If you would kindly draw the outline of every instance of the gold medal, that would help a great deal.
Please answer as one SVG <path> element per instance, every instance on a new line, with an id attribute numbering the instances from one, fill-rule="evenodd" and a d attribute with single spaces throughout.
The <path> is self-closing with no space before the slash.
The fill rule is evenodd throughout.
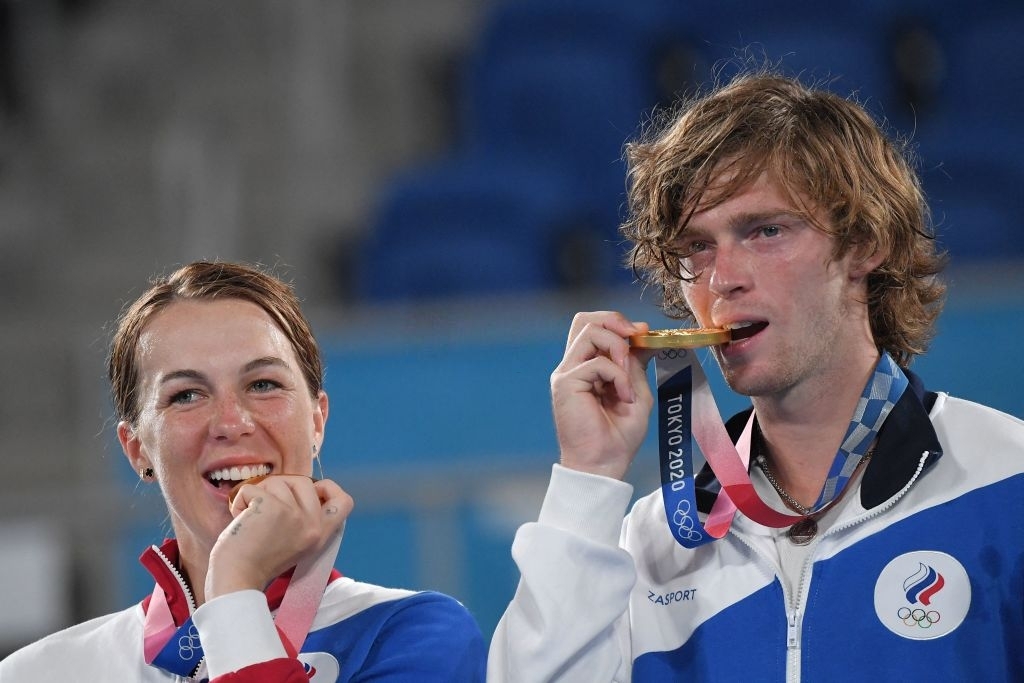
<path id="1" fill-rule="evenodd" d="M 249 484 L 257 484 L 271 476 L 285 476 L 283 475 L 277 475 L 266 474 L 262 475 L 258 475 L 242 481 L 232 487 L 228 494 L 228 507 L 231 507 L 235 498 L 239 492 L 242 486 Z M 318 480 L 313 477 L 309 477 L 314 483 Z"/>
<path id="2" fill-rule="evenodd" d="M 232 487 L 228 494 L 228 507 L 230 508 L 241 487 L 247 484 L 257 484 L 271 475 L 258 475 L 242 481 Z"/>
<path id="3" fill-rule="evenodd" d="M 696 348 L 721 344 L 730 341 L 732 336 L 732 331 L 724 328 L 689 328 L 679 329 L 652 330 L 645 334 L 632 335 L 628 338 L 632 347 L 647 349 L 684 348 Z"/>

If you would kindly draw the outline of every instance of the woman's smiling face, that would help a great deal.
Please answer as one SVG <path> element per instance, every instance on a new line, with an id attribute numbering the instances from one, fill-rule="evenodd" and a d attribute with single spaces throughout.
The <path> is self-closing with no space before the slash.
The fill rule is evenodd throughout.
<path id="1" fill-rule="evenodd" d="M 321 444 L 327 413 L 327 395 L 311 396 L 295 352 L 285 335 L 259 305 L 237 298 L 178 300 L 157 313 L 147 324 L 139 340 L 137 400 L 140 414 L 134 425 L 120 424 L 117 433 L 134 469 L 153 467 L 167 504 L 175 534 L 184 553 L 207 553 L 231 519 L 226 500 L 234 480 L 266 472 L 311 475 L 314 448 Z"/>

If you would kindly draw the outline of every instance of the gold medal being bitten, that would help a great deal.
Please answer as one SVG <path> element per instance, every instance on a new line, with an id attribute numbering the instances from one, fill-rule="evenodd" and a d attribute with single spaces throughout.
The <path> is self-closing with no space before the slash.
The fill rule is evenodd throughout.
<path id="1" fill-rule="evenodd" d="M 630 345 L 636 348 L 653 349 L 678 348 L 696 348 L 721 344 L 730 341 L 732 337 L 732 331 L 724 328 L 687 328 L 681 329 L 652 330 L 644 334 L 633 335 L 629 337 Z"/>
<path id="2" fill-rule="evenodd" d="M 233 486 L 228 493 L 228 507 L 231 507 L 235 498 L 243 486 L 249 484 L 257 484 L 272 476 L 283 476 L 281 475 L 266 474 L 262 475 L 258 475 L 241 481 Z M 314 483 L 317 479 L 313 477 L 309 477 Z"/>

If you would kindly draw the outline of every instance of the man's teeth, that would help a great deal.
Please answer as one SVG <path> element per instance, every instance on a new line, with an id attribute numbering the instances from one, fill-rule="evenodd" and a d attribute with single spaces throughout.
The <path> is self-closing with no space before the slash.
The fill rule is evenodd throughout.
<path id="1" fill-rule="evenodd" d="M 212 482 L 229 481 L 243 481 L 251 478 L 257 476 L 265 475 L 270 473 L 270 468 L 267 464 L 259 465 L 235 467 L 225 468 L 210 472 L 208 477 Z"/>

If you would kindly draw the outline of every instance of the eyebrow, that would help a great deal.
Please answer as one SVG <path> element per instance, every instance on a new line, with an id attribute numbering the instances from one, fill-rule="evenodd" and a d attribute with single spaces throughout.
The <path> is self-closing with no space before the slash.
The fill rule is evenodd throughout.
<path id="1" fill-rule="evenodd" d="M 730 218 L 728 228 L 733 230 L 760 223 L 769 222 L 784 218 L 804 220 L 802 216 L 795 211 L 779 208 L 760 211 L 743 212 Z M 686 228 L 686 235 L 695 234 L 699 235 L 706 234 L 707 230 L 697 221 L 691 221 Z"/>
<path id="2" fill-rule="evenodd" d="M 165 384 L 172 381 L 180 379 L 205 380 L 205 374 L 195 370 L 183 369 L 170 372 L 160 377 L 160 384 Z"/>
<path id="3" fill-rule="evenodd" d="M 800 218 L 799 214 L 789 210 L 780 209 L 776 210 L 772 210 L 742 213 L 736 216 L 730 223 L 735 226 L 739 226 L 748 225 L 756 223 L 768 222 L 782 218 Z"/>
<path id="4" fill-rule="evenodd" d="M 290 365 L 284 360 L 278 357 L 272 356 L 266 356 L 250 361 L 243 366 L 243 372 L 248 372 L 263 367 L 268 367 L 272 366 L 281 367 L 285 369 L 291 369 Z"/>
<path id="5" fill-rule="evenodd" d="M 271 356 L 265 356 L 248 362 L 242 367 L 242 372 L 245 373 L 264 367 L 280 367 L 286 369 L 290 369 L 288 363 L 279 357 Z M 160 384 L 165 384 L 169 382 L 181 379 L 200 381 L 206 381 L 207 377 L 205 373 L 192 369 L 181 369 L 167 373 L 160 378 Z"/>

